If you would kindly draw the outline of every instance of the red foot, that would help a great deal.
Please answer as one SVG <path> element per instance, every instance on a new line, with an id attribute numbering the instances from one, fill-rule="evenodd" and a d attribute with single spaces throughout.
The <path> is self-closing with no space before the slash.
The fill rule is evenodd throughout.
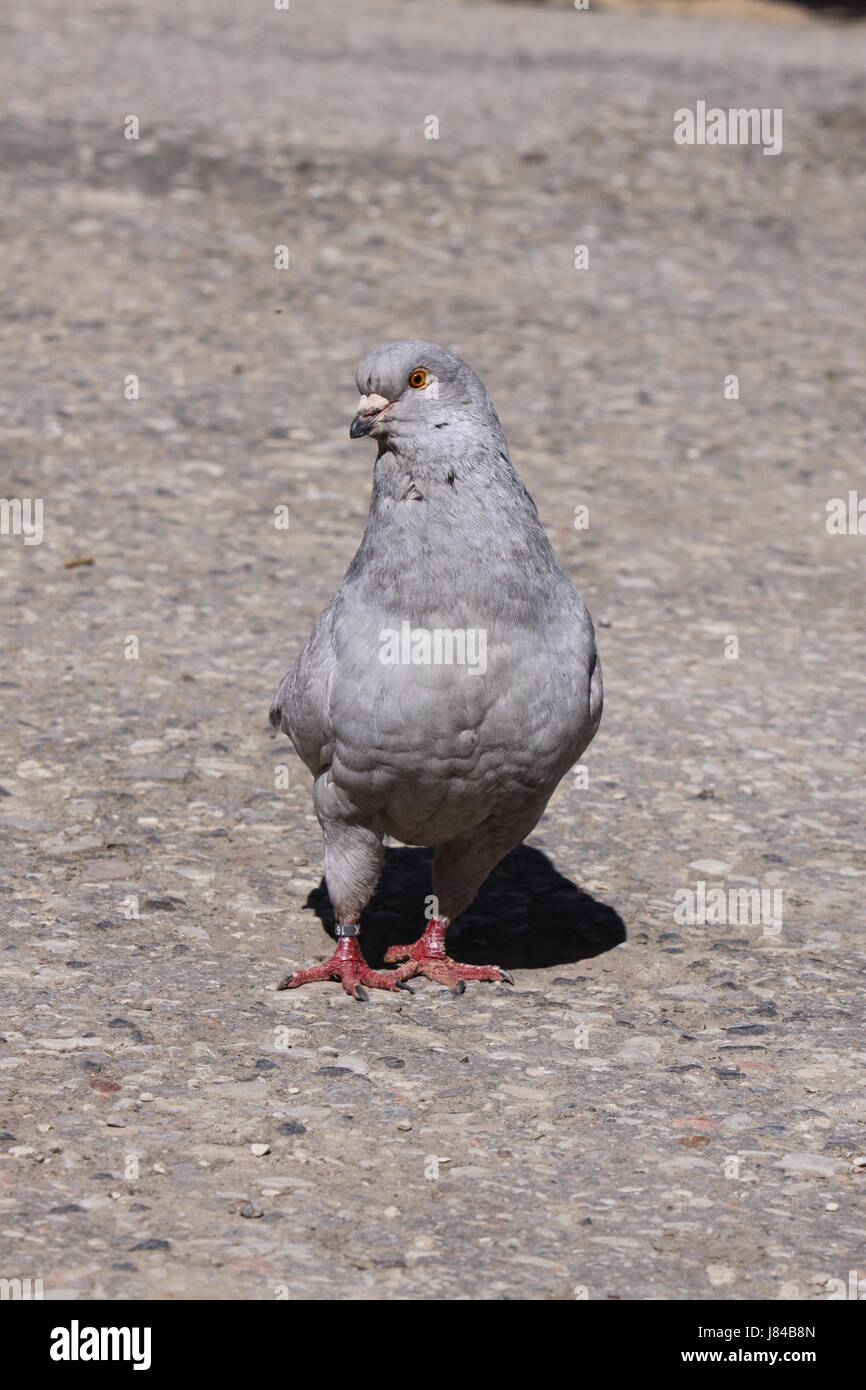
<path id="1" fill-rule="evenodd" d="M 422 936 L 413 944 L 390 947 L 385 955 L 385 962 L 390 964 L 402 961 L 408 962 L 393 973 L 402 981 L 420 974 L 451 989 L 456 993 L 464 993 L 466 980 L 515 982 L 510 974 L 497 966 L 475 966 L 456 962 L 446 954 L 444 944 L 448 926 L 447 918 L 432 918 Z"/>
<path id="2" fill-rule="evenodd" d="M 324 964 L 290 974 L 277 986 L 277 990 L 294 989 L 308 983 L 340 979 L 345 991 L 359 1001 L 367 1002 L 368 998 L 365 987 L 389 990 L 400 989 L 409 989 L 398 972 L 377 973 L 368 966 L 361 953 L 356 937 L 341 937 L 334 955 Z"/>

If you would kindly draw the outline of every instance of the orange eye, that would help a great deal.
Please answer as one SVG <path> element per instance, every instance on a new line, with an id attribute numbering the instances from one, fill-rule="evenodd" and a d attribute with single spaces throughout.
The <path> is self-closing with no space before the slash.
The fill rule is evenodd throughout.
<path id="1" fill-rule="evenodd" d="M 427 386 L 431 378 L 429 373 L 425 368 L 418 367 L 413 370 L 409 376 L 408 383 L 413 389 L 422 389 Z"/>

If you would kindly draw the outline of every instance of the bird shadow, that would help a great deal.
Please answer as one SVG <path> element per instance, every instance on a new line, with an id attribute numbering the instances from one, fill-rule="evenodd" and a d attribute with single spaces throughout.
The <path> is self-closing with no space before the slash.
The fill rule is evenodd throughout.
<path id="1" fill-rule="evenodd" d="M 608 951 L 626 940 L 626 926 L 616 910 L 586 893 L 558 872 L 544 852 L 525 844 L 510 853 L 492 873 L 473 903 L 449 931 L 447 948 L 454 957 L 470 964 L 497 964 L 507 969 L 527 969 L 574 963 Z M 387 849 L 380 885 L 361 917 L 365 958 L 375 967 L 380 966 L 388 946 L 414 941 L 423 931 L 425 899 L 431 894 L 432 849 L 402 847 Z M 305 907 L 314 910 L 328 933 L 334 935 L 334 915 L 324 880 L 307 897 Z"/>

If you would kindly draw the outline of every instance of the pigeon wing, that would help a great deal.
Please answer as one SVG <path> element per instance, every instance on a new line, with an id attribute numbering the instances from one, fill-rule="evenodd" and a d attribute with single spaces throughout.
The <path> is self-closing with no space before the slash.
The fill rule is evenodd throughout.
<path id="1" fill-rule="evenodd" d="M 316 778 L 330 764 L 333 752 L 334 738 L 329 716 L 329 693 L 336 662 L 333 634 L 335 610 L 340 596 L 339 592 L 321 615 L 306 645 L 280 684 L 270 710 L 270 722 L 288 735 L 298 754 Z"/>

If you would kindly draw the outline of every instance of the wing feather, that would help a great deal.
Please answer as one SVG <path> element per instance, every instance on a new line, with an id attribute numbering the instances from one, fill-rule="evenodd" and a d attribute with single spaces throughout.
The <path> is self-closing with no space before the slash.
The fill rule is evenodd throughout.
<path id="1" fill-rule="evenodd" d="M 330 764 L 333 752 L 334 738 L 329 716 L 329 693 L 336 662 L 333 634 L 335 607 L 340 594 L 337 594 L 320 617 L 306 645 L 280 684 L 270 710 L 270 722 L 288 735 L 298 754 L 316 778 Z"/>

